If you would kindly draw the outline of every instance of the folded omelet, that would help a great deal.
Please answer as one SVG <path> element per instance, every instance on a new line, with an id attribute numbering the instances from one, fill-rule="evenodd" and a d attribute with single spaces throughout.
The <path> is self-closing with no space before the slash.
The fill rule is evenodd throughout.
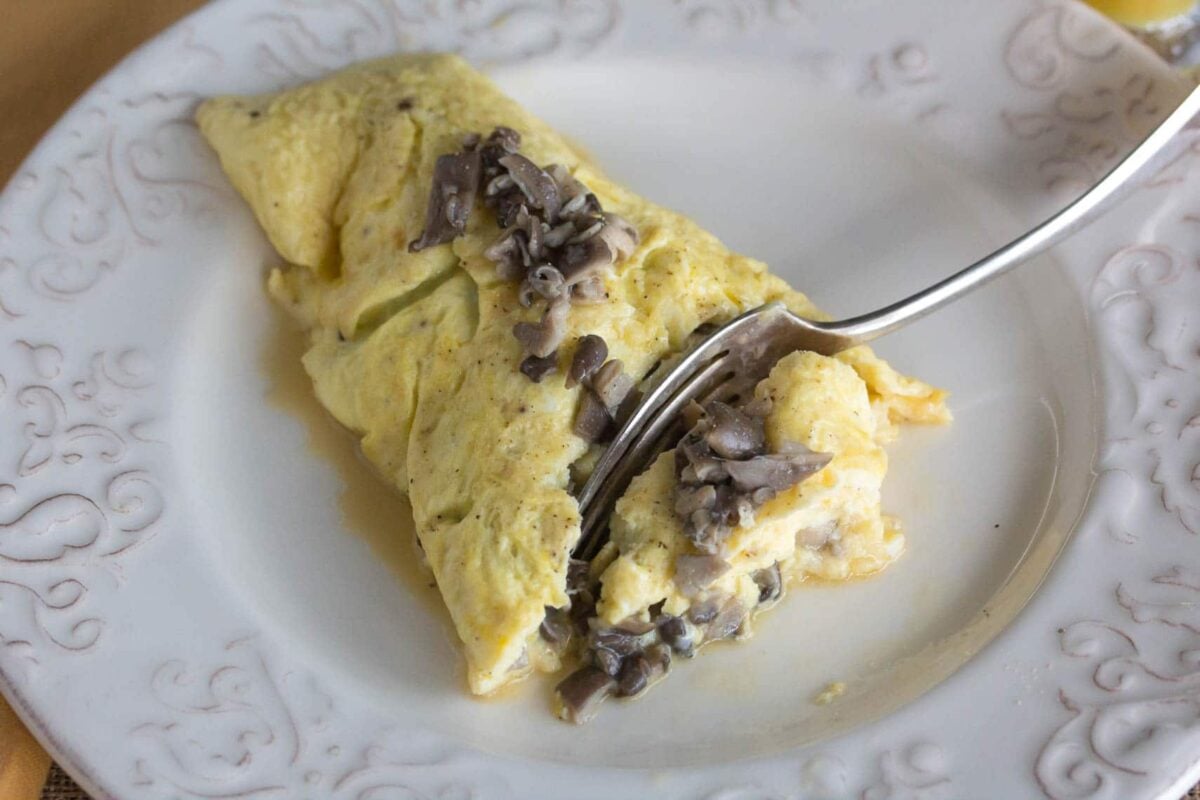
<path id="1" fill-rule="evenodd" d="M 519 132 L 521 153 L 534 164 L 562 166 L 605 208 L 636 230 L 636 247 L 601 275 L 604 300 L 571 306 L 558 359 L 568 364 L 574 343 L 586 333 L 604 338 L 610 356 L 636 381 L 685 346 L 696 330 L 775 300 L 804 316 L 819 317 L 818 309 L 759 262 L 732 252 L 686 217 L 655 205 L 608 180 L 590 159 L 458 58 L 450 55 L 403 55 L 358 65 L 318 82 L 271 96 L 214 98 L 201 105 L 196 119 L 232 182 L 250 206 L 284 262 L 270 274 L 269 290 L 308 330 L 312 343 L 303 360 L 322 405 L 361 438 L 362 451 L 383 477 L 411 500 L 419 541 L 465 648 L 471 692 L 486 694 L 534 669 L 558 669 L 565 655 L 545 648 L 547 610 L 569 608 L 569 559 L 580 534 L 580 514 L 571 488 L 597 449 L 573 430 L 582 390 L 555 375 L 536 382 L 515 368 L 527 354 L 513 334 L 514 323 L 538 319 L 486 252 L 499 231 L 493 214 L 479 204 L 452 241 L 412 251 L 424 228 L 438 159 L 496 128 Z M 755 393 L 771 405 L 763 423 L 769 447 L 791 441 L 832 457 L 822 470 L 757 507 L 752 524 L 740 525 L 724 544 L 725 571 L 699 595 L 680 592 L 675 567 L 693 547 L 672 504 L 676 475 L 667 453 L 634 482 L 613 516 L 611 543 L 590 567 L 598 586 L 592 628 L 683 613 L 715 597 L 739 597 L 753 610 L 765 567 L 785 576 L 841 579 L 880 570 L 903 551 L 902 533 L 879 510 L 879 489 L 886 467 L 885 443 L 900 423 L 948 420 L 942 392 L 897 373 L 864 347 L 831 358 L 802 352 L 782 360 Z"/>

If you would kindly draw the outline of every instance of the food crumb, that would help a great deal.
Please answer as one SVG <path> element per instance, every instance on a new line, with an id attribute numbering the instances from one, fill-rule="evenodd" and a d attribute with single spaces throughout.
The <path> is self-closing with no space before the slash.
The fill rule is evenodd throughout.
<path id="1" fill-rule="evenodd" d="M 826 688 L 814 697 L 813 702 L 818 705 L 827 705 L 831 703 L 843 694 L 847 688 L 844 682 L 839 681 L 828 684 Z"/>

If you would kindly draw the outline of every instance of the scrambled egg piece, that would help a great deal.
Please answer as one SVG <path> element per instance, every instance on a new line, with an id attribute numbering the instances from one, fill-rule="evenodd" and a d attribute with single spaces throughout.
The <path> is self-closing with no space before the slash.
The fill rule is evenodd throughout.
<path id="1" fill-rule="evenodd" d="M 796 580 L 811 576 L 838 581 L 879 571 L 901 554 L 904 546 L 903 534 L 881 515 L 880 492 L 887 465 L 876 414 L 887 420 L 890 404 L 873 410 L 866 381 L 844 360 L 801 351 L 783 358 L 756 388 L 756 398 L 772 401 L 765 423 L 768 450 L 779 451 L 783 442 L 794 442 L 833 456 L 832 461 L 816 474 L 767 502 L 755 512 L 753 524 L 736 529 L 725 545 L 723 556 L 731 568 L 705 591 L 714 598 L 737 597 L 748 610 L 756 608 L 759 589 L 751 574 L 779 562 L 784 576 Z M 674 453 L 666 453 L 646 472 L 636 478 L 616 508 L 611 541 L 615 544 L 615 560 L 604 570 L 599 614 L 612 625 L 630 617 L 642 617 L 650 606 L 665 599 L 664 612 L 681 616 L 698 598 L 686 596 L 674 581 L 677 556 L 695 552 L 674 509 Z M 891 404 L 891 396 L 879 403 Z"/>
<path id="2" fill-rule="evenodd" d="M 521 152 L 537 164 L 561 163 L 640 233 L 640 246 L 604 279 L 609 301 L 571 309 L 567 343 L 586 333 L 599 334 L 635 378 L 678 349 L 697 327 L 777 299 L 803 315 L 819 315 L 810 302 L 754 260 L 735 254 L 687 218 L 654 205 L 609 181 L 589 159 L 455 56 L 421 54 L 363 63 L 312 84 L 269 96 L 211 98 L 196 112 L 199 126 L 285 263 L 270 274 L 269 291 L 308 329 L 312 344 L 303 361 L 324 407 L 361 438 L 363 453 L 412 504 L 418 535 L 466 652 L 470 689 L 482 695 L 530 671 L 530 651 L 547 606 L 565 606 L 568 557 L 580 533 L 578 506 L 568 490 L 570 469 L 589 449 L 571 430 L 580 389 L 566 389 L 559 376 L 534 384 L 515 369 L 523 354 L 511 331 L 516 320 L 536 321 L 538 312 L 520 307 L 515 284 L 501 280 L 483 252 L 499 233 L 492 215 L 477 206 L 465 233 L 451 243 L 411 254 L 406 246 L 421 233 L 436 157 L 460 149 L 464 136 L 506 125 L 522 134 Z M 832 560 L 824 567 L 832 576 L 879 568 L 898 552 L 899 539 L 885 531 L 869 498 L 853 508 L 819 510 L 843 487 L 861 484 L 876 492 L 884 460 L 862 415 L 876 414 L 885 431 L 898 421 L 945 419 L 941 392 L 898 374 L 863 348 L 820 363 L 830 374 L 828 389 L 782 365 L 769 382 L 784 400 L 804 391 L 821 400 L 820 413 L 778 413 L 771 429 L 820 447 L 836 447 L 844 465 L 803 485 L 800 512 L 783 496 L 759 516 L 781 522 L 737 533 L 745 565 L 762 562 L 778 549 L 774 539 L 795 540 L 789 526 L 837 516 L 846 540 L 861 539 L 840 568 Z M 653 508 L 634 509 L 642 495 L 652 504 L 669 477 L 656 466 L 623 503 L 625 539 L 632 536 L 639 515 L 649 520 Z M 640 607 L 649 592 L 618 587 L 605 591 L 606 610 Z M 563 346 L 562 363 L 569 363 L 571 346 Z"/>

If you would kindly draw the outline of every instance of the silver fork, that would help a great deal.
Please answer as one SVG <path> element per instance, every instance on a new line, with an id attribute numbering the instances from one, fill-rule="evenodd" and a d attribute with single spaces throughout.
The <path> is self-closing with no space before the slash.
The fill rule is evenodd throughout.
<path id="1" fill-rule="evenodd" d="M 957 273 L 898 302 L 869 313 L 839 321 L 824 322 L 802 319 L 777 302 L 752 309 L 716 330 L 661 375 L 654 375 L 651 388 L 621 427 L 579 493 L 583 533 L 574 555 L 590 560 L 600 549 L 613 507 L 630 482 L 666 447 L 680 411 L 692 400 L 727 399 L 765 377 L 780 358 L 799 349 L 828 355 L 879 338 L 931 313 L 1049 249 L 1095 219 L 1137 185 L 1135 179 L 1182 150 L 1191 141 L 1176 136 L 1200 111 L 1199 86 L 1148 136 L 1092 188 L 1032 230 Z"/>

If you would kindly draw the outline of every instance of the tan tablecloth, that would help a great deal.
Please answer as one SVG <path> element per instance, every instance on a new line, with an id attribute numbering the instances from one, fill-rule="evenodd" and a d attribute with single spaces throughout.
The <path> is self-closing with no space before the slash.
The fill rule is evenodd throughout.
<path id="1" fill-rule="evenodd" d="M 4 23 L 0 25 L 0 116 L 0 184 L 4 183 L 46 130 L 89 85 L 141 42 L 181 16 L 203 4 L 203 0 L 3 0 Z M 33 800 L 16 794 L 18 785 L 30 786 L 28 771 L 43 769 L 44 759 L 30 739 L 12 732 L 12 726 L 5 726 L 7 707 L 0 709 L 0 794 L 3 800 Z M 42 800 L 87 800 L 86 795 L 55 765 L 41 793 Z M 1200 800 L 1200 786 L 1188 794 L 1188 800 Z"/>

